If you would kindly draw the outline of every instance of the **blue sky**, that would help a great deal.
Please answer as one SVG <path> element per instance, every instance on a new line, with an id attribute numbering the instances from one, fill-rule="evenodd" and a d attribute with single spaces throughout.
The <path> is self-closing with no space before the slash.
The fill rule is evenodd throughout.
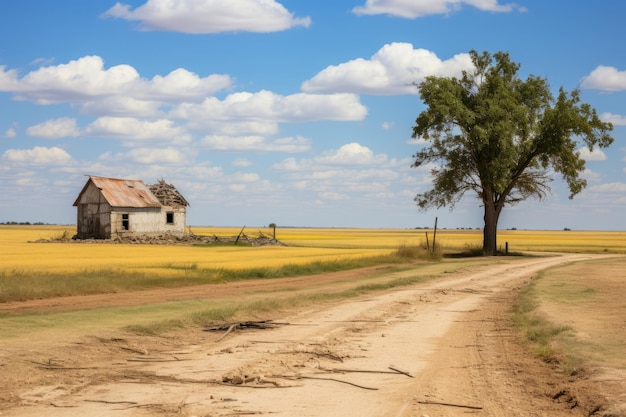
<path id="1" fill-rule="evenodd" d="M 594 152 L 578 147 L 587 161 L 588 187 L 571 202 L 560 176 L 552 184 L 552 193 L 543 203 L 530 200 L 502 211 L 499 228 L 626 230 L 626 56 L 624 52 L 626 1 L 522 0 L 512 4 L 504 0 L 353 0 L 331 1 L 275 0 L 161 0 L 87 1 L 9 0 L 0 5 L 0 221 L 75 223 L 73 203 L 89 175 L 139 179 L 151 185 L 162 178 L 176 186 L 189 201 L 188 220 L 189 225 L 262 226 L 273 222 L 280 226 L 405 228 L 431 226 L 438 216 L 440 228 L 482 227 L 482 211 L 474 195 L 469 194 L 451 211 L 445 209 L 419 213 L 413 201 L 414 194 L 426 191 L 431 183 L 428 170 L 410 168 L 413 154 L 424 145 L 411 139 L 412 125 L 424 107 L 413 85 L 429 75 L 457 75 L 471 65 L 467 51 L 506 51 L 521 65 L 520 76 L 537 75 L 546 78 L 554 91 L 580 88 L 582 98 L 614 125 L 612 147 Z"/>

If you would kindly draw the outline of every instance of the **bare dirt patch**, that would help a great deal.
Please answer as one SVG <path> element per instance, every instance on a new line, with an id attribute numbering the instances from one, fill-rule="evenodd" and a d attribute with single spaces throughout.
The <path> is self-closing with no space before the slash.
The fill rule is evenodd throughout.
<path id="1" fill-rule="evenodd" d="M 510 307 L 516 293 L 541 269 L 593 257 L 588 255 L 564 255 L 559 257 L 524 259 L 450 274 L 443 279 L 309 308 L 270 318 L 283 324 L 264 329 L 239 329 L 230 333 L 189 328 L 161 337 L 142 337 L 119 332 L 97 332 L 69 340 L 38 341 L 32 347 L 6 340 L 0 346 L 0 410 L 3 416 L 145 416 L 224 416 L 247 415 L 297 416 L 514 416 L 576 416 L 605 415 L 607 393 L 599 380 L 566 376 L 528 354 L 518 331 L 510 325 Z M 283 279 L 232 283 L 220 291 L 241 292 L 241 285 L 294 286 L 296 282 Z M 78 296 L 55 305 L 73 303 L 75 309 L 98 304 L 76 303 Z M 369 274 L 380 271 L 368 269 L 340 274 Z M 316 277 L 316 282 L 336 279 L 332 274 Z M 412 271 L 388 272 L 401 278 Z M 304 286 L 312 284 L 310 278 L 299 283 Z M 193 297 L 212 297 L 208 292 Z"/>

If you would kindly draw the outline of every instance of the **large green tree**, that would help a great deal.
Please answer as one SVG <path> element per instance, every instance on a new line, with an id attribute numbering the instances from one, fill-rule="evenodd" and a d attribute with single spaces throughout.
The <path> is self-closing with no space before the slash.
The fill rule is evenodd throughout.
<path id="1" fill-rule="evenodd" d="M 452 207 L 469 191 L 475 192 L 484 209 L 484 229 L 483 252 L 491 255 L 497 252 L 496 241 L 498 220 L 503 207 L 531 198 L 543 199 L 550 192 L 551 170 L 562 175 L 569 188 L 571 199 L 586 186 L 586 180 L 579 177 L 586 165 L 576 148 L 582 142 L 592 151 L 596 147 L 608 147 L 614 140 L 609 134 L 613 125 L 600 121 L 596 111 L 590 105 L 581 102 L 578 89 L 568 93 L 562 87 L 556 98 L 552 95 L 547 81 L 543 78 L 531 75 L 524 81 L 518 76 L 519 64 L 512 62 L 507 52 L 494 53 L 470 51 L 474 69 L 463 72 L 461 77 L 428 77 L 416 86 L 427 109 L 420 113 L 413 128 L 413 137 L 426 141 L 427 146 L 415 154 L 413 167 L 432 165 L 433 184 L 431 189 L 415 197 L 415 201 L 422 212 L 431 208 Z"/>

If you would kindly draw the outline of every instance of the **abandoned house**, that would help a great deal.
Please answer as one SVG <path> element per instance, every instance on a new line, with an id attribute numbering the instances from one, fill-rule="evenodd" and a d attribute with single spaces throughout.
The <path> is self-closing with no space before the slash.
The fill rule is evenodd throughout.
<path id="1" fill-rule="evenodd" d="M 77 207 L 77 239 L 109 239 L 117 237 L 166 234 L 179 235 L 185 234 L 186 226 L 186 208 L 189 204 L 173 185 L 167 183 L 162 179 L 156 184 L 147 186 L 142 180 L 131 180 L 90 176 L 73 205 Z"/>

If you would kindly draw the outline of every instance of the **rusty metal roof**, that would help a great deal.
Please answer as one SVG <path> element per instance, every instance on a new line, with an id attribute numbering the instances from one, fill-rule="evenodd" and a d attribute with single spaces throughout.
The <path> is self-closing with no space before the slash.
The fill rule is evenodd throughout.
<path id="1" fill-rule="evenodd" d="M 161 207 L 161 204 L 143 181 L 90 176 L 74 205 L 78 204 L 80 197 L 87 188 L 90 182 L 94 184 L 100 191 L 111 207 L 130 207 L 134 208 Z"/>

